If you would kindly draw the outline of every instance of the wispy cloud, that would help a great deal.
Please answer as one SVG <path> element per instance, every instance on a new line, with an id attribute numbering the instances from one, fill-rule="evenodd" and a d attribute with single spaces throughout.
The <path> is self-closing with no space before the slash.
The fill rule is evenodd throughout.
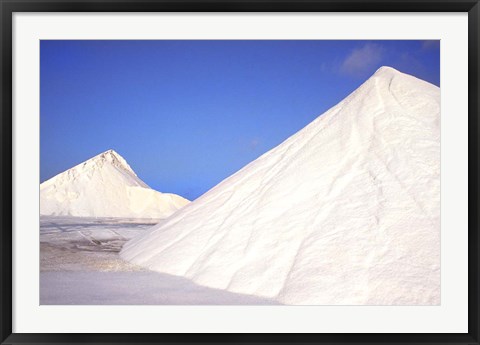
<path id="1" fill-rule="evenodd" d="M 261 138 L 257 137 L 253 137 L 251 138 L 244 138 L 240 139 L 239 144 L 239 148 L 243 153 L 252 152 L 256 151 L 260 146 L 261 146 L 262 142 Z"/>
<path id="2" fill-rule="evenodd" d="M 379 44 L 371 43 L 365 43 L 362 47 L 354 49 L 343 61 L 340 68 L 340 72 L 353 76 L 361 76 L 371 71 L 373 68 L 378 67 L 378 65 L 382 60 L 385 53 L 385 48 Z"/>
<path id="3" fill-rule="evenodd" d="M 249 144 L 249 148 L 252 150 L 256 149 L 259 144 L 260 144 L 260 140 L 257 138 L 255 138 L 251 140 Z"/>
<path id="4" fill-rule="evenodd" d="M 424 40 L 426 41 L 422 41 L 422 49 L 424 50 L 428 50 L 441 47 L 440 46 L 440 40 Z"/>

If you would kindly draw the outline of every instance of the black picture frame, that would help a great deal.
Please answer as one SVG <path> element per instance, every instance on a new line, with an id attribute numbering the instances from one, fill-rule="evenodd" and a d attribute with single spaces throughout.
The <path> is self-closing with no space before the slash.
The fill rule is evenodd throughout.
<path id="1" fill-rule="evenodd" d="M 80 0 L 75 1 L 59 0 L 0 0 L 1 40 L 0 100 L 1 106 L 0 127 L 1 137 L 0 163 L 2 168 L 0 189 L 1 201 L 0 214 L 2 227 L 0 233 L 0 339 L 3 344 L 108 344 L 115 344 L 224 343 L 255 343 L 259 344 L 276 343 L 306 343 L 367 344 L 373 343 L 398 344 L 480 344 L 479 329 L 479 227 L 478 181 L 475 177 L 479 175 L 479 105 L 479 24 L 480 6 L 478 0 L 455 1 L 451 0 L 397 0 L 393 1 L 379 0 L 356 1 L 352 0 L 232 0 Z M 379 333 L 375 334 L 329 334 L 325 333 L 295 334 L 166 334 L 80 334 L 12 333 L 12 237 L 14 229 L 12 223 L 12 119 L 12 16 L 14 12 L 468 12 L 468 136 L 468 172 L 471 177 L 468 181 L 469 200 L 468 241 L 468 333 L 454 334 L 450 333 L 394 334 Z"/>

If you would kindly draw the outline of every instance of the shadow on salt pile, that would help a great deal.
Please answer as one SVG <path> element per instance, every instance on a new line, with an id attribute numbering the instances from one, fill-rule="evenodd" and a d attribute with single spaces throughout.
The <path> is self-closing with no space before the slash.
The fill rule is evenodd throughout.
<path id="1" fill-rule="evenodd" d="M 52 272 L 42 272 L 40 276 L 40 305 L 47 305 L 268 305 L 281 304 L 273 300 L 200 286 L 185 278 L 148 271 L 112 272 Z"/>

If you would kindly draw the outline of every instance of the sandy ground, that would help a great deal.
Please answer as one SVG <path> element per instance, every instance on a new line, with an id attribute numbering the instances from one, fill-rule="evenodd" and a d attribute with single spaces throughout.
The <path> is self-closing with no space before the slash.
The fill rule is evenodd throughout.
<path id="1" fill-rule="evenodd" d="M 154 272 L 126 262 L 119 258 L 118 253 L 125 242 L 158 222 L 150 220 L 116 219 L 99 219 L 56 217 L 40 217 L 40 305 L 95 305 L 99 304 L 116 305 L 166 304 L 171 305 L 228 305 L 251 304 L 277 304 L 274 301 L 200 286 L 185 278 Z"/>

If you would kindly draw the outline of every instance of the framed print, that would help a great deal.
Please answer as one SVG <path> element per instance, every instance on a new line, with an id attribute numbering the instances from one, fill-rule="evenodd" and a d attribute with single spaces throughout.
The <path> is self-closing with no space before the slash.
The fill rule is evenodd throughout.
<path id="1" fill-rule="evenodd" d="M 195 343 L 199 342 L 292 343 L 433 343 L 478 344 L 478 245 L 476 181 L 478 146 L 478 1 L 381 2 L 323 1 L 301 2 L 164 2 L 34 2 L 2 1 L 2 132 L 1 343 Z"/>

